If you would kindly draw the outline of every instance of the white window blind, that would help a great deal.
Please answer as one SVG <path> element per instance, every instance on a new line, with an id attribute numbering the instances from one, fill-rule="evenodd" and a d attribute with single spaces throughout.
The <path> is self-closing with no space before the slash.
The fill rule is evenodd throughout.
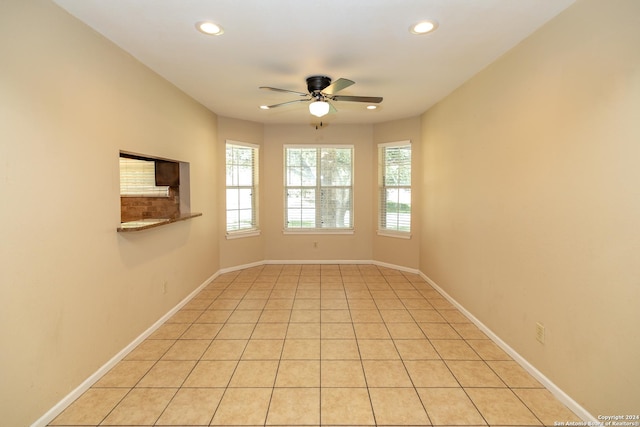
<path id="1" fill-rule="evenodd" d="M 353 146 L 285 146 L 285 230 L 353 230 Z"/>
<path id="2" fill-rule="evenodd" d="M 379 231 L 406 232 L 411 232 L 411 145 L 409 141 L 379 144 L 379 227 Z"/>
<path id="3" fill-rule="evenodd" d="M 258 145 L 228 141 L 226 146 L 226 229 L 228 233 L 257 230 L 258 226 L 257 206 L 258 196 Z"/>
<path id="4" fill-rule="evenodd" d="M 124 157 L 119 157 L 120 167 L 120 196 L 126 196 L 149 197 L 169 197 L 169 186 L 156 186 L 155 169 L 155 161 Z"/>

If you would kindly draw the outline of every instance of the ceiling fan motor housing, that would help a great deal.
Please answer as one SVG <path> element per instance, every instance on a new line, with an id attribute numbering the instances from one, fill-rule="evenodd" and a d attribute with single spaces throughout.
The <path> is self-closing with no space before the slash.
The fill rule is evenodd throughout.
<path id="1" fill-rule="evenodd" d="M 320 92 L 331 84 L 331 78 L 326 76 L 311 76 L 306 79 L 307 83 L 308 92 L 312 94 L 315 92 Z"/>

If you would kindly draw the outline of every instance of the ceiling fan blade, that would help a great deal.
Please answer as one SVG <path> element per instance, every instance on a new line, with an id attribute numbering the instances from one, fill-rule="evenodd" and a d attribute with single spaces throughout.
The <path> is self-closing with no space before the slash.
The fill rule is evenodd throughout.
<path id="1" fill-rule="evenodd" d="M 332 103 L 327 101 L 329 104 L 330 108 L 328 113 L 326 114 L 332 114 L 337 113 L 338 110 L 335 107 Z"/>
<path id="2" fill-rule="evenodd" d="M 356 96 L 345 96 L 337 95 L 332 97 L 333 100 L 338 101 L 364 102 L 367 103 L 378 103 L 382 102 L 383 98 L 381 97 Z"/>
<path id="3" fill-rule="evenodd" d="M 280 92 L 288 93 L 292 93 L 297 94 L 301 96 L 306 96 L 309 94 L 296 91 L 271 87 L 262 86 L 258 88 L 261 89 L 263 89 Z"/>
<path id="4" fill-rule="evenodd" d="M 266 109 L 270 109 L 278 107 L 289 104 L 300 102 L 305 102 L 310 100 L 308 99 L 297 99 L 299 100 L 294 100 L 276 104 L 272 105 L 266 106 Z"/>
<path id="5" fill-rule="evenodd" d="M 322 93 L 332 95 L 354 84 L 355 84 L 355 82 L 347 79 L 341 78 L 339 78 L 324 89 L 323 88 Z"/>

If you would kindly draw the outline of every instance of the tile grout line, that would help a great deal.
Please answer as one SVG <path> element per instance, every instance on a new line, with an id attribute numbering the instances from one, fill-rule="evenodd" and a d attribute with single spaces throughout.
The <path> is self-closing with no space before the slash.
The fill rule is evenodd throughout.
<path id="1" fill-rule="evenodd" d="M 421 327 L 422 332 L 426 339 L 434 349 L 447 369 L 448 371 L 455 380 L 459 387 L 455 387 L 461 389 L 469 400 L 477 412 L 486 424 L 489 425 L 488 421 L 484 416 L 468 394 L 467 394 L 465 389 L 460 382 L 460 381 L 451 370 L 449 366 L 443 356 L 433 344 L 431 339 L 427 335 Z M 466 340 L 451 324 L 447 319 L 443 316 L 445 323 L 451 327 L 461 339 L 466 342 Z M 420 397 L 420 399 L 428 416 L 428 412 L 424 403 Z M 417 324 L 419 324 L 416 320 L 412 313 L 409 311 L 411 316 Z M 484 361 L 480 355 L 472 348 L 473 351 L 477 354 L 480 359 Z M 428 298 L 421 293 L 420 293 L 424 299 L 428 302 Z M 440 311 L 434 308 L 441 315 Z M 431 417 L 429 418 L 433 426 Z M 404 359 L 402 359 L 403 363 L 404 365 Z M 406 370 L 406 364 L 405 367 Z M 416 390 L 417 393 L 417 387 Z"/>
<path id="2" fill-rule="evenodd" d="M 406 374 L 410 381 L 413 387 L 413 390 L 418 398 L 429 423 L 433 426 L 433 422 L 422 399 L 419 394 L 414 380 L 411 376 L 409 371 L 405 363 L 405 361 L 397 347 L 396 341 L 388 330 L 394 347 L 399 356 Z M 399 297 L 396 291 L 390 283 L 385 279 L 390 286 L 392 290 L 403 306 L 406 309 L 416 325 L 418 325 L 413 315 L 406 307 L 405 303 Z M 428 339 L 424 331 L 420 328 L 421 332 L 424 337 Z M 383 321 L 386 327 L 386 322 L 383 317 Z"/>
<path id="3" fill-rule="evenodd" d="M 186 328 L 182 333 L 175 338 L 173 344 L 170 346 L 160 355 L 157 358 L 145 373 L 136 382 L 129 390 L 107 413 L 97 425 L 102 425 L 106 420 L 130 394 L 134 390 L 144 388 L 144 387 L 137 387 L 142 381 L 162 359 L 179 341 L 181 336 L 190 328 Z M 197 363 L 193 367 L 182 382 L 180 386 L 177 387 L 175 392 L 165 407 L 160 413 L 153 423 L 155 425 L 167 409 L 188 377 L 190 375 L 197 364 Z M 173 387 L 145 387 L 147 388 L 175 388 Z M 146 340 L 154 340 L 151 336 Z M 191 325 L 195 322 L 195 318 L 191 323 Z M 167 324 L 169 322 L 165 322 L 163 326 Z"/>
<path id="4" fill-rule="evenodd" d="M 195 369 L 216 340 L 225 326 L 236 324 L 253 323 L 253 327 L 239 355 L 236 362 L 235 366 L 219 399 L 209 421 L 209 426 L 213 421 L 216 414 L 219 410 L 224 396 L 229 389 L 229 386 L 236 372 L 241 361 L 248 350 L 249 344 L 255 335 L 256 340 L 261 339 L 256 335 L 258 326 L 263 315 L 267 309 L 269 303 L 274 297 L 276 290 L 284 291 L 291 290 L 292 284 L 283 282 L 279 285 L 279 280 L 283 275 L 284 270 L 281 265 L 274 282 L 265 282 L 266 279 L 275 276 L 272 274 L 265 274 L 265 269 L 263 265 L 258 272 L 252 269 L 252 280 L 248 282 L 248 277 L 243 277 L 242 274 L 236 274 L 230 282 L 220 282 L 221 287 L 209 288 L 215 281 L 202 291 L 215 289 L 217 293 L 204 310 L 196 309 L 202 313 L 189 321 L 188 315 L 179 320 L 187 319 L 187 321 L 179 322 L 175 322 L 175 324 L 186 324 L 186 328 L 171 338 L 173 342 L 164 350 L 156 356 L 154 356 L 154 360 L 150 360 L 151 364 L 145 372 L 134 382 L 132 386 L 126 386 L 128 389 L 124 395 L 110 408 L 98 424 L 104 423 L 106 420 L 135 389 L 175 389 L 173 394 L 159 414 L 155 419 L 152 425 L 156 425 L 169 408 L 181 390 L 189 388 L 203 388 L 201 387 L 184 387 L 188 378 L 192 375 Z M 519 403 L 542 425 L 544 425 L 541 417 L 547 412 L 541 411 L 539 417 L 520 395 L 514 391 L 521 390 L 546 390 L 545 386 L 535 387 L 522 387 L 510 386 L 507 382 L 489 362 L 496 360 L 500 361 L 503 359 L 495 359 L 491 358 L 493 353 L 487 353 L 490 348 L 478 346 L 479 350 L 469 342 L 482 341 L 494 342 L 489 338 L 485 339 L 475 338 L 468 333 L 466 329 L 462 329 L 465 333 L 464 335 L 455 325 L 462 322 L 451 323 L 456 320 L 453 312 L 449 317 L 443 317 L 444 322 L 422 322 L 425 323 L 442 323 L 452 329 L 457 337 L 454 341 L 459 341 L 465 343 L 479 359 L 467 359 L 469 358 L 458 359 L 444 358 L 442 353 L 433 344 L 434 341 L 443 340 L 453 340 L 453 338 L 431 339 L 425 330 L 416 319 L 417 314 L 412 312 L 408 305 L 410 302 L 410 297 L 403 298 L 399 292 L 405 290 L 414 290 L 418 292 L 421 299 L 428 303 L 433 309 L 433 310 L 441 315 L 443 310 L 449 310 L 445 307 L 437 308 L 431 304 L 431 298 L 427 296 L 429 290 L 424 286 L 419 286 L 413 283 L 402 271 L 401 274 L 411 287 L 410 289 L 404 289 L 404 283 L 399 282 L 396 284 L 393 277 L 384 274 L 377 265 L 376 270 L 383 279 L 386 285 L 400 302 L 402 306 L 402 310 L 406 310 L 412 319 L 411 323 L 416 325 L 420 328 L 422 339 L 429 343 L 440 360 L 447 369 L 447 371 L 453 378 L 458 386 L 454 387 L 443 387 L 462 390 L 465 396 L 486 424 L 490 424 L 478 407 L 475 402 L 467 392 L 467 389 L 487 389 L 508 390 L 514 395 Z M 182 380 L 179 386 L 159 386 L 139 387 L 144 378 L 158 365 L 167 354 L 181 342 L 201 339 L 199 338 L 183 338 L 196 323 L 209 309 L 216 310 L 216 308 L 212 308 L 216 301 L 222 301 L 225 300 L 237 300 L 237 302 L 224 322 L 219 330 L 215 332 L 209 343 L 197 358 L 193 366 Z M 380 302 L 388 306 L 389 302 L 384 301 L 384 294 L 378 298 L 372 294 L 372 290 L 382 290 L 382 288 L 375 279 L 369 282 L 367 280 L 367 275 L 363 274 L 363 270 L 359 270 L 359 275 L 363 281 L 359 286 L 355 287 L 359 290 L 366 288 L 368 294 L 373 302 L 376 312 L 380 317 L 389 338 L 368 338 L 366 334 L 361 340 L 356 332 L 356 322 L 354 322 L 352 300 L 356 300 L 358 298 L 348 298 L 347 289 L 351 286 L 345 286 L 345 278 L 344 273 L 339 267 L 340 289 L 344 296 L 351 326 L 350 328 L 353 333 L 361 368 L 374 422 L 374 425 L 378 425 L 371 395 L 371 391 L 364 368 L 364 360 L 360 341 L 369 339 L 385 341 L 390 340 L 402 363 L 404 370 L 412 384 L 412 388 L 418 396 L 424 411 L 427 416 L 430 423 L 433 423 L 423 400 L 419 395 L 414 378 L 412 378 L 406 363 L 411 359 L 406 360 L 403 356 L 399 349 L 399 340 L 413 340 L 419 338 L 411 338 L 403 331 L 394 329 L 396 334 L 400 333 L 396 339 L 391 333 L 390 323 L 410 323 L 408 322 L 393 322 L 393 320 L 401 320 L 401 317 L 394 316 L 389 318 L 392 322 L 388 322 L 382 315 Z M 319 404 L 319 417 L 320 425 L 323 425 L 322 410 L 322 395 L 323 385 L 322 380 L 323 350 L 322 345 L 323 341 L 339 340 L 343 339 L 340 334 L 334 336 L 332 327 L 323 333 L 322 325 L 338 324 L 343 323 L 340 317 L 327 317 L 323 316 L 323 305 L 322 303 L 324 294 L 328 296 L 333 295 L 326 292 L 337 290 L 337 282 L 329 278 L 338 277 L 330 273 L 333 271 L 322 271 L 322 266 L 318 269 L 320 276 L 320 281 L 318 287 L 320 297 L 319 302 L 320 306 L 319 311 L 320 316 L 318 320 L 319 330 L 319 359 L 318 361 L 320 369 L 319 388 L 320 395 Z M 473 387 L 463 387 L 460 381 L 453 372 L 449 362 L 467 361 L 482 362 L 483 367 L 488 367 L 490 372 L 496 376 L 504 385 L 498 386 L 489 387 L 481 385 Z M 300 289 L 303 275 L 302 268 L 296 274 L 295 288 L 293 290 L 293 301 L 291 307 L 289 307 L 289 313 L 283 338 L 275 374 L 271 388 L 271 392 L 264 420 L 263 426 L 269 425 L 268 418 L 276 389 L 276 385 L 282 364 L 287 337 L 293 317 L 293 310 L 297 299 L 305 299 L 297 297 L 297 293 Z M 260 310 L 260 314 L 254 322 L 244 322 L 245 319 L 240 318 L 241 323 L 229 323 L 229 321 L 235 313 L 241 312 L 245 310 L 252 310 L 250 304 L 247 304 L 247 308 L 240 308 L 243 301 L 248 301 L 254 299 L 249 297 L 252 290 L 262 290 L 266 283 L 269 283 L 269 292 L 264 304 Z M 155 338 L 148 337 L 150 341 L 165 339 L 163 338 Z M 323 277 L 331 281 L 327 283 L 323 284 Z M 273 355 L 270 354 L 265 360 L 272 360 Z M 333 310 L 328 304 L 324 310 Z M 265 340 L 271 340 L 273 335 L 270 334 Z M 384 388 L 405 388 L 400 386 L 393 387 L 381 387 Z M 178 358 L 174 360 L 172 359 L 166 362 L 183 360 Z M 304 388 L 315 388 L 315 386 L 306 386 L 305 384 Z M 482 354 L 488 355 L 489 359 L 485 359 Z M 451 312 L 456 311 L 456 308 L 450 308 Z M 365 321 L 359 323 L 378 323 Z M 334 332 L 339 332 L 343 330 L 339 328 Z M 379 359 L 382 360 L 396 360 L 395 358 L 391 359 Z M 103 387 L 91 387 L 92 389 L 97 388 L 105 388 Z M 443 388 L 441 387 L 425 387 L 428 388 Z M 242 297 L 238 296 L 242 290 Z M 302 322 L 312 324 L 316 322 Z M 169 324 L 169 319 L 164 324 Z M 327 315 L 333 316 L 333 312 Z M 325 339 L 325 333 L 329 334 Z M 218 360 L 218 356 L 216 358 L 210 360 Z M 275 305 L 273 309 L 278 309 Z M 180 331 L 178 327 L 175 331 Z M 465 335 L 470 337 L 465 339 Z M 114 387 L 117 388 L 126 388 L 124 387 Z M 388 308 L 389 311 L 394 308 Z M 223 388 L 221 387 L 212 387 L 215 388 Z M 229 291 L 226 295 L 225 291 Z M 188 309 L 184 308 L 180 311 Z M 338 360 L 344 360 L 340 358 Z"/>
<path id="5" fill-rule="evenodd" d="M 230 377 L 227 383 L 227 387 L 225 387 L 215 408 L 208 423 L 210 426 L 216 413 L 217 412 L 228 387 L 229 382 L 232 378 Z M 224 288 L 212 301 L 207 307 L 207 309 L 211 307 L 214 303 L 233 283 L 239 275 L 239 273 L 235 275 L 234 279 L 227 284 Z M 212 340 L 210 344 L 205 351 L 203 355 L 211 348 L 211 346 L 220 332 L 224 327 L 228 318 L 227 318 L 223 324 L 223 326 L 217 331 Z M 237 362 L 235 367 L 231 377 L 233 373 L 237 367 Z M 202 360 L 202 355 L 199 359 Z"/>
<path id="6" fill-rule="evenodd" d="M 214 419 L 223 401 L 224 397 L 229 389 L 230 384 L 234 375 L 237 370 L 243 355 L 248 345 L 250 338 L 246 342 L 243 349 L 239 356 L 234 368 L 230 375 L 226 385 L 223 392 L 209 421 L 209 425 L 212 425 Z M 212 345 L 216 338 L 228 323 L 229 320 L 233 314 L 237 310 L 237 306 L 241 303 L 239 302 L 224 323 L 223 326 L 216 334 L 210 345 Z M 229 284 L 225 289 L 226 290 L 231 287 L 240 275 L 239 273 Z M 225 293 L 223 292 L 215 298 L 211 305 L 221 296 Z M 255 278 L 252 284 L 255 283 Z M 246 291 L 243 297 L 246 295 Z M 252 334 L 255 329 L 255 325 Z"/>
<path id="7" fill-rule="evenodd" d="M 378 426 L 378 423 L 374 407 L 370 389 L 364 367 L 364 362 L 360 348 L 359 340 L 357 335 L 355 332 L 355 325 L 354 327 L 354 333 L 356 340 L 356 344 L 358 348 L 358 353 L 360 357 L 360 363 L 365 383 L 365 386 L 367 390 L 367 394 L 369 398 L 369 402 L 371 407 L 374 424 L 376 426 Z M 366 287 L 368 292 L 375 304 L 374 300 L 368 285 L 367 285 L 366 280 L 364 284 Z M 376 310 L 382 321 L 385 322 L 381 315 L 376 305 Z M 376 269 L 378 268 L 376 265 Z"/>
<path id="8" fill-rule="evenodd" d="M 319 331 L 319 372 L 320 378 L 319 395 L 319 425 L 322 426 L 322 368 L 323 350 L 322 319 L 322 300 L 323 293 L 322 278 L 322 267 L 320 267 L 319 292 Z"/>
<path id="9" fill-rule="evenodd" d="M 282 347 L 280 351 L 280 356 L 278 360 L 278 364 L 271 389 L 271 393 L 267 407 L 267 410 L 265 414 L 264 425 L 265 426 L 267 425 L 269 414 L 273 400 L 273 396 L 275 392 L 276 388 L 276 384 L 280 367 L 282 361 L 282 357 L 284 353 L 284 348 L 289 327 L 291 320 L 293 309 L 293 304 L 295 304 L 295 292 L 294 295 L 294 299 L 290 311 L 284 336 L 283 343 Z M 267 306 L 273 292 L 274 284 L 270 292 L 264 307 L 263 310 L 263 314 Z M 299 275 L 296 284 L 296 292 L 298 286 L 299 280 Z M 278 278 L 280 277 L 282 270 L 281 268 Z M 259 322 L 259 318 L 257 324 Z M 276 283 L 277 285 L 277 278 Z"/>

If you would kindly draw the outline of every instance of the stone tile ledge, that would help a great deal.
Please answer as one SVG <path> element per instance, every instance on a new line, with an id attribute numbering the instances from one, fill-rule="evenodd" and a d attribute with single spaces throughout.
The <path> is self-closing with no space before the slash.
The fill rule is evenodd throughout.
<path id="1" fill-rule="evenodd" d="M 126 222 L 121 223 L 121 226 L 117 228 L 117 232 L 135 232 L 145 230 L 162 226 L 177 222 L 186 220 L 201 216 L 202 216 L 202 213 L 184 213 L 176 217 L 168 218 L 149 218 Z"/>

